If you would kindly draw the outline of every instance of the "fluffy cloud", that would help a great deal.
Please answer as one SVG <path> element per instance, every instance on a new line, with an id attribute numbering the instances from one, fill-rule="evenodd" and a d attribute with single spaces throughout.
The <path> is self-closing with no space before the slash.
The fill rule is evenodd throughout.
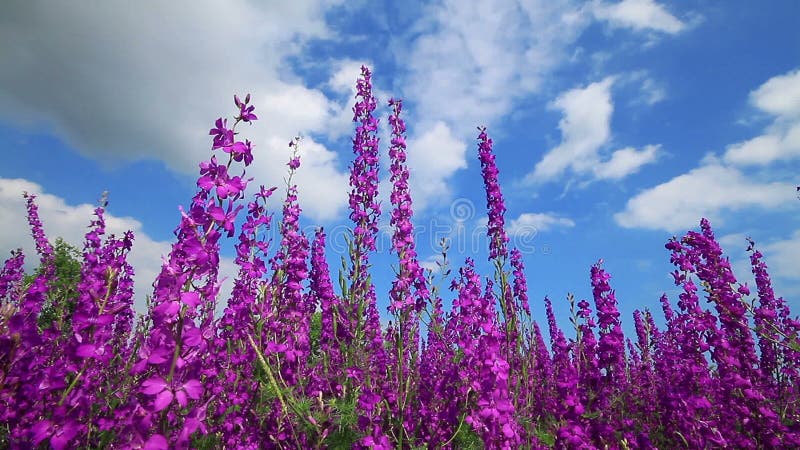
<path id="1" fill-rule="evenodd" d="M 773 77 L 750 94 L 750 103 L 758 109 L 773 116 L 773 120 L 766 128 L 763 134 L 748 140 L 730 145 L 723 156 L 726 162 L 740 166 L 755 165 L 767 165 L 776 161 L 800 158 L 800 70 L 795 70 L 784 75 Z"/>
<path id="2" fill-rule="evenodd" d="M 223 7 L 211 1 L 171 2 L 156 5 L 116 1 L 79 5 L 63 3 L 15 2 L 3 8 L 4 20 L 0 22 L 0 55 L 8 62 L 0 74 L 0 120 L 48 129 L 82 154 L 105 162 L 118 163 L 138 159 L 160 159 L 173 169 L 185 172 L 195 172 L 197 162 L 207 157 L 210 145 L 206 131 L 218 115 L 232 113 L 232 93 L 252 92 L 261 121 L 246 131 L 258 147 L 267 142 L 268 150 L 256 153 L 263 163 L 252 174 L 265 184 L 280 185 L 284 174 L 266 167 L 283 167 L 288 154 L 284 145 L 297 133 L 345 132 L 340 115 L 345 107 L 316 90 L 290 80 L 283 63 L 285 57 L 297 53 L 308 40 L 334 37 L 325 22 L 325 7 L 315 1 L 253 3 L 242 0 L 227 2 Z M 340 164 L 332 151 L 316 151 L 307 153 L 305 171 L 320 170 L 308 177 L 329 180 L 323 193 L 346 189 L 341 176 L 328 177 L 340 171 Z M 336 209 L 345 206 L 340 197 L 335 208 L 328 196 L 306 203 L 309 213 L 318 219 L 330 218 Z"/>
<path id="3" fill-rule="evenodd" d="M 298 184 L 298 198 L 304 214 L 310 212 L 313 217 L 320 219 L 334 219 L 339 215 L 347 200 L 349 176 L 335 168 L 337 154 L 327 149 L 310 137 L 306 136 L 301 141 L 299 147 L 301 166 L 294 176 L 293 183 Z M 282 180 L 288 172 L 287 164 L 291 153 L 288 146 L 288 142 L 278 137 L 271 137 L 265 143 L 265 148 L 256 148 L 262 158 L 254 160 L 253 166 L 257 182 L 262 183 L 262 179 L 273 180 L 281 180 L 273 185 L 282 189 L 285 184 Z"/>
<path id="4" fill-rule="evenodd" d="M 568 48 L 579 36 L 590 21 L 577 2 L 478 0 L 445 0 L 427 6 L 425 11 L 411 29 L 410 44 L 399 45 L 398 60 L 414 62 L 405 66 L 407 70 L 400 81 L 405 88 L 404 96 L 414 100 L 413 123 L 432 123 L 449 129 L 448 134 L 465 146 L 464 142 L 474 142 L 476 126 L 485 125 L 491 127 L 512 110 L 515 100 L 539 90 L 543 79 L 555 68 L 569 58 Z M 419 151 L 408 157 L 415 169 L 432 167 L 423 173 L 415 171 L 417 191 L 414 198 L 424 203 L 446 192 L 443 188 L 454 172 L 451 165 L 440 165 L 439 151 Z M 455 162 L 458 169 L 467 166 L 464 152 L 457 151 L 448 156 L 460 158 Z M 423 141 L 432 127 L 412 135 L 412 140 Z M 449 144 L 455 149 L 455 141 Z"/>
<path id="5" fill-rule="evenodd" d="M 512 220 L 508 226 L 508 233 L 511 235 L 517 235 L 525 233 L 530 234 L 535 234 L 558 227 L 575 227 L 575 222 L 568 218 L 559 216 L 552 213 L 523 213 L 517 218 Z"/>
<path id="6" fill-rule="evenodd" d="M 762 135 L 728 146 L 721 159 L 713 155 L 704 159 L 697 168 L 644 191 L 629 199 L 624 210 L 614 215 L 616 222 L 623 227 L 636 227 L 666 230 L 672 232 L 695 226 L 698 218 L 705 217 L 719 223 L 725 212 L 757 207 L 771 209 L 796 203 L 794 183 L 784 181 L 760 182 L 768 176 L 775 180 L 786 178 L 778 171 L 768 171 L 759 175 L 745 171 L 749 166 L 766 165 L 775 161 L 800 157 L 800 69 L 771 78 L 750 94 L 750 102 L 757 108 L 773 116 L 773 120 Z"/>
<path id="7" fill-rule="evenodd" d="M 651 163 L 656 160 L 659 146 L 655 145 L 648 145 L 641 150 L 629 147 L 612 152 L 611 159 L 606 162 L 596 165 L 593 170 L 596 176 L 601 179 L 619 179 L 636 172 L 644 165 Z"/>
<path id="8" fill-rule="evenodd" d="M 796 265 L 797 256 L 800 252 L 800 230 L 795 230 L 789 237 L 767 240 L 761 239 L 756 233 L 752 236 L 755 240 L 756 247 L 764 256 L 763 260 L 767 265 L 774 289 L 777 296 L 791 296 L 800 293 L 800 271 Z M 755 282 L 749 258 L 749 253 L 745 251 L 747 244 L 745 239 L 747 235 L 743 233 L 734 233 L 717 238 L 725 251 L 726 255 L 730 257 L 733 270 L 739 282 L 748 282 L 755 296 Z"/>
<path id="9" fill-rule="evenodd" d="M 776 161 L 800 158 L 800 122 L 787 129 L 777 126 L 770 127 L 764 134 L 751 139 L 728 146 L 724 156 L 725 161 L 739 166 L 758 165 L 766 165 Z"/>
<path id="10" fill-rule="evenodd" d="M 556 147 L 547 152 L 525 179 L 527 183 L 550 181 L 562 176 L 568 170 L 580 175 L 589 173 L 598 179 L 620 179 L 638 171 L 643 165 L 653 162 L 657 156 L 658 146 L 649 145 L 640 151 L 630 147 L 615 151 L 609 161 L 601 161 L 599 152 L 609 142 L 611 135 L 610 125 L 614 107 L 611 96 L 611 89 L 615 77 L 608 77 L 603 80 L 567 91 L 558 96 L 549 106 L 553 109 L 559 110 L 564 114 L 559 123 L 563 141 Z"/>
<path id="11" fill-rule="evenodd" d="M 411 96 L 418 102 L 420 113 L 424 118 L 440 117 L 451 125 L 457 124 L 461 129 L 472 130 L 479 124 L 491 125 L 503 115 L 511 110 L 513 99 L 522 94 L 535 91 L 546 74 L 566 58 L 566 49 L 581 33 L 587 22 L 580 9 L 567 2 L 466 1 L 447 0 L 432 6 L 417 25 L 418 37 L 413 43 L 408 60 L 413 61 L 405 83 Z M 476 23 L 482 24 L 479 30 L 474 27 Z"/>
<path id="12" fill-rule="evenodd" d="M 767 81 L 750 95 L 750 99 L 753 104 L 760 109 L 776 116 L 789 117 L 795 117 L 800 116 L 800 69 L 797 69 L 784 75 L 774 77 Z"/>
<path id="13" fill-rule="evenodd" d="M 561 94 L 555 101 L 551 102 L 550 107 L 562 111 L 563 117 L 558 124 L 562 135 L 562 143 L 548 152 L 536 165 L 533 173 L 528 176 L 531 180 L 550 180 L 562 175 L 568 168 L 578 172 L 589 172 L 597 162 L 597 151 L 610 138 L 610 122 L 613 111 L 610 89 L 614 79 L 610 77 L 598 82 L 593 83 L 585 87 L 573 89 Z"/>
<path id="14" fill-rule="evenodd" d="M 800 280 L 800 271 L 797 265 L 797 255 L 800 255 L 800 230 L 795 230 L 793 234 L 789 238 L 775 241 L 763 246 L 759 245 L 758 246 L 766 256 L 766 261 L 770 269 L 770 274 L 776 276 L 794 280 Z"/>
<path id="15" fill-rule="evenodd" d="M 628 84 L 638 88 L 639 95 L 632 100 L 630 104 L 637 105 L 641 105 L 652 106 L 666 99 L 667 95 L 666 87 L 663 82 L 653 78 L 649 71 L 643 69 L 626 73 L 619 77 L 619 84 L 624 85 Z"/>
<path id="16" fill-rule="evenodd" d="M 422 209 L 429 203 L 437 201 L 441 202 L 449 198 L 451 193 L 447 181 L 456 171 L 466 167 L 466 144 L 454 136 L 449 126 L 442 122 L 436 122 L 433 127 L 408 141 L 408 162 L 411 174 L 410 187 L 416 208 Z"/>
<path id="17" fill-rule="evenodd" d="M 684 30 L 688 26 L 666 10 L 664 6 L 651 0 L 625 0 L 615 3 L 596 1 L 591 5 L 591 9 L 596 19 L 607 21 L 612 27 L 629 28 L 635 30 L 651 30 L 671 34 L 675 34 Z"/>
<path id="18" fill-rule="evenodd" d="M 5 230 L 0 235 L 0 260 L 7 258 L 11 250 L 21 247 L 26 255 L 26 269 L 31 270 L 38 264 L 38 260 L 27 222 L 25 201 L 22 197 L 23 192 L 36 194 L 40 217 L 47 235 L 50 240 L 60 237 L 77 246 L 81 246 L 95 207 L 89 204 L 69 205 L 62 198 L 44 192 L 38 184 L 22 179 L 8 179 L 0 178 L 0 229 Z M 152 283 L 160 270 L 162 258 L 170 252 L 171 244 L 167 242 L 154 240 L 144 231 L 141 223 L 132 217 L 118 217 L 107 213 L 105 216 L 107 232 L 118 236 L 131 229 L 135 236 L 134 246 L 128 258 L 135 271 L 136 310 L 144 312 L 145 297 L 152 292 Z M 229 258 L 221 258 L 221 274 L 231 279 L 223 285 L 223 299 L 230 289 L 232 277 L 235 273 L 235 267 Z"/>
<path id="19" fill-rule="evenodd" d="M 775 208 L 795 201 L 793 184 L 780 182 L 762 183 L 750 179 L 737 169 L 712 160 L 699 167 L 640 193 L 628 201 L 624 210 L 614 215 L 616 222 L 626 228 L 644 228 L 674 232 L 696 226 L 700 217 L 705 217 L 717 224 L 722 221 L 722 211 L 756 207 Z"/>

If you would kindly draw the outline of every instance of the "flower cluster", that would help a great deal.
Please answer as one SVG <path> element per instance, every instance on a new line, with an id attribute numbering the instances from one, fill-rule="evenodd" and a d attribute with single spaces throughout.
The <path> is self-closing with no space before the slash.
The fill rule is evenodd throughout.
<path id="1" fill-rule="evenodd" d="M 370 71 L 364 66 L 357 82 L 349 204 L 354 229 L 337 278 L 328 265 L 325 230 L 318 228 L 311 242 L 301 229 L 300 189 L 292 178 L 302 168 L 298 137 L 289 144 L 288 179 L 279 222 L 273 225 L 270 203 L 276 188 L 248 189 L 247 171 L 257 154 L 251 141 L 238 138 L 237 125 L 258 120 L 249 96 L 234 96 L 235 116 L 217 119 L 210 132 L 212 156 L 199 164 L 196 193 L 180 215 L 174 242 L 153 285 L 147 311 L 134 325 L 133 270 L 127 261 L 134 234 L 107 235 L 104 199 L 88 225 L 82 250 L 73 260 L 48 239 L 33 195 L 26 195 L 28 219 L 40 266 L 26 275 L 22 250 L 14 250 L 0 270 L 0 448 L 243 449 L 282 448 L 485 448 L 489 449 L 592 448 L 800 448 L 800 320 L 792 316 L 788 302 L 775 295 L 764 257 L 749 240 L 756 293 L 737 281 L 708 221 L 667 243 L 678 298 L 674 305 L 665 294 L 660 298 L 665 322 L 660 328 L 649 310 L 633 312 L 634 337 L 626 338 L 618 299 L 602 260 L 590 268 L 591 300 L 568 297 L 573 331 L 561 330 L 550 298 L 544 298 L 546 328 L 533 319 L 523 254 L 509 245 L 504 222 L 505 207 L 491 137 L 480 127 L 477 148 L 487 198 L 490 276 L 480 276 L 471 257 L 451 276 L 445 252 L 440 277 L 451 289 L 442 293 L 433 273 L 424 273 L 417 256 L 401 100 L 389 100 L 391 209 L 392 251 L 399 260 L 387 301 L 387 325 L 382 325 L 371 267 L 380 216 L 378 123 Z M 231 243 L 238 269 L 230 296 L 220 299 L 220 252 Z M 278 226 L 281 240 L 273 245 L 265 231 Z"/>

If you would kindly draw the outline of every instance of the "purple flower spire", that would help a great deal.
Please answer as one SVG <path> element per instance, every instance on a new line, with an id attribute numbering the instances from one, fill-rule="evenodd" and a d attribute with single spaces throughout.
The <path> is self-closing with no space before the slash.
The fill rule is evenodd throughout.
<path id="1" fill-rule="evenodd" d="M 293 152 L 289 162 L 290 171 L 286 196 L 283 206 L 283 218 L 280 231 L 282 237 L 278 257 L 280 269 L 275 275 L 282 274 L 283 278 L 273 278 L 273 287 L 276 291 L 274 300 L 276 317 L 280 317 L 283 324 L 275 341 L 286 345 L 285 361 L 281 366 L 283 379 L 290 385 L 296 384 L 304 369 L 309 350 L 308 333 L 311 315 L 315 309 L 315 305 L 305 302 L 310 298 L 303 294 L 303 285 L 309 276 L 307 262 L 309 247 L 307 239 L 300 229 L 299 222 L 301 211 L 298 201 L 298 186 L 291 181 L 299 164 L 298 150 L 299 138 L 295 138 L 289 145 Z"/>
<path id="2" fill-rule="evenodd" d="M 217 364 L 221 382 L 212 385 L 213 394 L 218 396 L 219 400 L 215 414 L 220 424 L 216 430 L 225 444 L 231 447 L 239 446 L 257 448 L 261 438 L 260 419 L 256 411 L 258 382 L 250 376 L 255 370 L 256 355 L 247 340 L 248 332 L 252 333 L 256 326 L 256 318 L 262 305 L 256 304 L 263 278 L 267 270 L 264 260 L 269 244 L 263 234 L 270 227 L 272 216 L 266 212 L 265 204 L 276 188 L 266 189 L 262 185 L 249 204 L 247 218 L 241 228 L 235 262 L 240 268 L 227 306 L 220 321 Z"/>
<path id="3" fill-rule="evenodd" d="M 748 251 L 751 252 L 750 260 L 758 291 L 759 303 L 754 312 L 754 320 L 759 341 L 760 355 L 760 368 L 766 379 L 770 381 L 777 375 L 778 363 L 777 343 L 781 341 L 779 333 L 783 331 L 778 324 L 778 302 L 775 297 L 771 284 L 771 280 L 767 272 L 767 267 L 763 260 L 763 256 L 760 251 L 756 250 L 754 241 L 748 239 Z"/>
<path id="4" fill-rule="evenodd" d="M 627 382 L 625 362 L 625 344 L 615 292 L 611 288 L 609 281 L 611 277 L 601 266 L 602 260 L 591 268 L 591 278 L 593 290 L 593 296 L 597 312 L 599 335 L 598 348 L 597 346 L 599 368 L 604 372 L 604 388 L 608 391 L 601 395 L 606 402 L 624 390 Z"/>
<path id="5" fill-rule="evenodd" d="M 35 201 L 36 195 L 24 193 L 26 201 L 28 213 L 27 217 L 38 255 L 40 255 L 42 267 L 48 272 L 46 277 L 48 280 L 54 271 L 53 262 L 53 248 L 46 236 L 38 212 L 38 207 Z"/>
<path id="6" fill-rule="evenodd" d="M 378 231 L 378 221 L 381 211 L 377 197 L 379 180 L 379 162 L 377 129 L 379 121 L 372 116 L 376 106 L 376 101 L 372 94 L 371 71 L 362 65 L 361 75 L 357 82 L 357 90 L 353 121 L 357 123 L 353 144 L 354 160 L 351 167 L 350 182 L 351 190 L 349 194 L 350 218 L 355 225 L 350 252 L 351 264 L 348 276 L 349 284 L 343 293 L 341 318 L 344 322 L 345 333 L 351 336 L 344 357 L 347 367 L 355 376 L 342 381 L 352 390 L 354 383 L 362 383 L 363 388 L 359 400 L 360 419 L 359 427 L 365 435 L 380 434 L 377 412 L 381 391 L 379 385 L 386 372 L 386 361 L 374 287 L 369 272 L 369 254 L 376 249 L 375 242 Z"/>
<path id="7" fill-rule="evenodd" d="M 532 335 L 530 339 L 531 348 L 533 357 L 528 360 L 529 364 L 528 381 L 527 385 L 531 390 L 528 396 L 533 405 L 533 411 L 547 411 L 552 410 L 556 407 L 553 401 L 555 396 L 552 391 L 553 377 L 552 379 L 553 362 L 544 339 L 540 326 L 537 322 L 533 322 L 531 331 Z"/>
<path id="8" fill-rule="evenodd" d="M 388 103 L 392 110 L 388 120 L 392 128 L 391 146 L 389 152 L 391 163 L 390 169 L 393 188 L 390 199 L 393 206 L 390 223 L 393 228 L 392 243 L 394 252 L 398 254 L 399 262 L 398 271 L 389 294 L 390 300 L 389 311 L 397 317 L 397 331 L 388 337 L 397 349 L 393 361 L 395 377 L 393 384 L 399 387 L 397 400 L 392 404 L 394 416 L 399 419 L 401 432 L 398 445 L 408 438 L 406 428 L 402 424 L 413 419 L 413 405 L 409 404 L 408 397 L 418 389 L 415 385 L 416 377 L 410 375 L 417 363 L 419 334 L 419 313 L 424 309 L 429 295 L 422 269 L 418 262 L 415 245 L 414 228 L 412 222 L 412 201 L 408 186 L 409 173 L 406 161 L 405 123 L 400 117 L 402 110 L 402 100 L 391 99 Z M 412 295 L 412 287 L 415 291 Z"/>
<path id="9" fill-rule="evenodd" d="M 408 185 L 409 173 L 406 161 L 405 123 L 400 117 L 402 110 L 402 100 L 390 99 L 388 105 L 394 109 L 388 118 L 392 128 L 391 146 L 389 152 L 391 163 L 391 173 L 390 180 L 394 186 L 390 198 L 393 206 L 390 223 L 394 228 L 392 239 L 393 249 L 400 259 L 399 270 L 390 292 L 390 303 L 389 310 L 394 313 L 414 309 L 417 313 L 424 308 L 428 294 L 422 269 L 418 262 L 414 237 L 412 201 Z M 417 290 L 415 298 L 411 294 L 411 286 Z"/>
<path id="10" fill-rule="evenodd" d="M 498 323 L 492 282 L 488 279 L 485 291 L 481 292 L 480 276 L 474 271 L 474 262 L 469 257 L 459 272 L 459 279 L 453 281 L 452 290 L 457 290 L 459 297 L 452 302 L 454 310 L 447 325 L 456 345 L 464 355 L 458 368 L 459 378 L 463 380 L 458 392 L 458 398 L 470 398 L 470 392 L 474 392 L 475 400 L 467 402 L 467 412 L 464 422 L 470 425 L 481 437 L 486 446 L 492 448 L 516 448 L 520 442 L 519 426 L 514 417 L 515 409 L 509 387 L 509 365 L 502 352 L 502 346 L 504 337 Z"/>
<path id="11" fill-rule="evenodd" d="M 320 306 L 320 333 L 319 352 L 325 363 L 317 365 L 317 372 L 313 374 L 311 389 L 326 395 L 340 394 L 341 385 L 338 385 L 338 369 L 343 365 L 342 352 L 340 344 L 347 341 L 342 328 L 337 326 L 340 320 L 338 316 L 341 306 L 340 300 L 334 291 L 325 254 L 326 236 L 323 229 L 318 228 L 311 249 L 310 294 L 314 297 L 312 301 Z"/>
<path id="12" fill-rule="evenodd" d="M 490 247 L 489 260 L 507 256 L 507 246 L 508 239 L 504 227 L 504 215 L 506 208 L 498 179 L 499 172 L 496 165 L 492 147 L 493 142 L 488 136 L 485 127 L 480 127 L 478 136 L 479 144 L 479 156 L 487 199 L 488 217 L 488 234 L 490 241 Z"/>
<path id="13" fill-rule="evenodd" d="M 97 439 L 89 440 L 90 431 L 103 429 L 103 421 L 113 417 L 113 411 L 107 406 L 115 400 L 103 392 L 106 385 L 122 381 L 120 375 L 125 369 L 123 356 L 132 318 L 132 269 L 126 261 L 126 256 L 132 245 L 132 233 L 128 232 L 122 240 L 111 236 L 104 242 L 102 238 L 105 234 L 104 207 L 98 207 L 95 211 L 96 218 L 91 224 L 86 236 L 81 276 L 77 288 L 79 295 L 75 302 L 75 310 L 71 318 L 71 336 L 58 344 L 58 351 L 51 356 L 61 367 L 62 371 L 43 371 L 42 383 L 60 387 L 43 399 L 45 413 L 35 426 L 40 432 L 35 439 L 48 439 L 52 447 L 57 442 L 69 443 L 73 436 L 80 434 L 82 438 L 81 445 L 100 445 Z M 68 424 L 61 431 L 47 424 Z M 61 380 L 65 377 L 72 381 L 67 385 L 61 386 Z"/>
<path id="14" fill-rule="evenodd" d="M 354 122 L 358 123 L 353 141 L 353 151 L 356 157 L 351 166 L 349 203 L 351 211 L 350 218 L 355 225 L 351 259 L 352 264 L 349 275 L 350 283 L 350 311 L 344 316 L 352 320 L 360 320 L 355 312 L 360 308 L 362 313 L 367 310 L 367 305 L 375 303 L 375 298 L 370 295 L 370 287 L 368 271 L 369 265 L 369 252 L 375 251 L 375 239 L 378 231 L 377 222 L 380 215 L 380 206 L 377 199 L 378 187 L 378 166 L 379 162 L 377 129 L 378 121 L 372 116 L 377 103 L 372 95 L 371 74 L 368 68 L 362 66 L 362 73 L 357 82 L 357 100 L 354 106 Z M 355 331 L 357 325 L 350 327 Z"/>
<path id="15" fill-rule="evenodd" d="M 528 296 L 528 290 L 524 263 L 522 259 L 522 255 L 519 249 L 515 248 L 511 252 L 511 264 L 514 277 L 513 287 L 514 299 L 515 297 L 519 309 L 525 312 L 526 315 L 530 317 L 531 315 Z"/>
<path id="16" fill-rule="evenodd" d="M 372 116 L 376 106 L 376 99 L 372 96 L 371 73 L 369 69 L 362 66 L 362 73 L 357 82 L 357 101 L 353 108 L 354 116 L 353 121 L 358 123 L 353 141 L 353 151 L 356 156 L 352 164 L 350 179 L 351 191 L 349 195 L 350 218 L 356 226 L 354 233 L 356 250 L 363 263 L 368 262 L 367 251 L 375 251 L 375 237 L 378 231 L 377 222 L 381 212 L 377 199 L 379 178 L 378 169 L 379 160 L 378 149 L 379 140 L 376 134 L 379 121 Z"/>
<path id="17" fill-rule="evenodd" d="M 755 242 L 748 238 L 751 265 L 758 292 L 758 304 L 753 311 L 755 326 L 760 352 L 760 368 L 762 379 L 761 383 L 764 387 L 761 391 L 773 402 L 776 411 L 784 411 L 783 415 L 797 414 L 800 409 L 787 400 L 797 394 L 797 387 L 800 380 L 800 349 L 797 344 L 800 340 L 800 321 L 792 318 L 789 308 L 783 298 L 775 298 L 771 280 L 761 252 L 755 249 Z M 794 427 L 795 438 L 800 438 L 800 429 Z"/>
<path id="18" fill-rule="evenodd" d="M 637 338 L 636 349 L 631 349 L 630 353 L 632 361 L 629 368 L 630 374 L 630 382 L 628 386 L 628 391 L 632 397 L 628 411 L 632 412 L 638 417 L 647 418 L 638 422 L 642 432 L 648 434 L 652 428 L 658 426 L 657 419 L 659 415 L 657 399 L 658 380 L 654 365 L 654 351 L 660 344 L 660 332 L 656 327 L 651 314 L 647 309 L 643 314 L 640 310 L 635 310 L 633 316 Z"/>
<path id="19" fill-rule="evenodd" d="M 2 269 L 0 269 L 0 300 L 5 307 L 2 319 L 8 319 L 18 305 L 14 305 L 13 301 L 18 298 L 20 284 L 25 274 L 23 267 L 24 265 L 24 254 L 20 248 L 11 252 L 11 256 L 5 261 Z M 8 321 L 3 321 L 4 325 Z"/>
<path id="20" fill-rule="evenodd" d="M 23 374 L 14 369 L 14 362 L 24 362 L 28 359 L 33 357 L 33 346 L 38 343 L 39 337 L 36 328 L 36 317 L 25 313 L 20 303 L 23 298 L 24 260 L 24 253 L 19 249 L 12 252 L 10 258 L 6 260 L 0 273 L 0 404 L 7 406 L 0 409 L 0 420 L 12 427 L 20 420 L 21 411 L 16 408 L 24 397 L 17 396 L 18 389 L 25 388 Z M 26 342 L 27 346 L 21 346 L 22 342 Z M 29 338 L 29 341 L 23 341 L 22 338 Z"/>
<path id="21" fill-rule="evenodd" d="M 6 294 L 18 295 L 3 303 L 3 335 L 0 341 L 0 362 L 1 378 L 0 403 L 6 407 L 0 410 L 0 418 L 7 426 L 10 432 L 8 442 L 14 447 L 30 446 L 32 428 L 44 415 L 46 406 L 44 400 L 54 396 L 53 392 L 64 387 L 63 377 L 64 371 L 62 364 L 54 367 L 50 362 L 58 355 L 59 347 L 50 341 L 61 341 L 61 332 L 50 326 L 41 333 L 38 326 L 38 318 L 50 290 L 50 286 L 55 280 L 55 264 L 54 251 L 45 234 L 40 220 L 34 195 L 25 193 L 28 221 L 41 263 L 40 269 L 27 289 L 14 290 L 6 287 Z M 15 285 L 13 281 L 21 268 L 15 265 L 24 262 L 20 252 L 6 263 L 4 271 L 9 280 L 9 287 Z M 54 385 L 49 380 L 56 380 Z"/>
<path id="22" fill-rule="evenodd" d="M 422 350 L 419 365 L 420 380 L 419 385 L 419 394 L 420 408 L 418 414 L 419 427 L 417 435 L 422 442 L 446 442 L 452 435 L 458 425 L 461 401 L 456 402 L 459 376 L 458 372 L 459 368 L 454 362 L 454 346 L 450 345 L 451 339 L 445 328 L 445 318 L 442 308 L 442 300 L 438 295 L 434 295 L 432 301 L 432 309 L 428 326 L 428 334 Z"/>
<path id="23" fill-rule="evenodd" d="M 544 297 L 553 357 L 553 378 L 556 382 L 556 398 L 558 402 L 558 407 L 554 409 L 557 420 L 562 423 L 556 433 L 556 445 L 560 448 L 592 448 L 591 440 L 586 432 L 585 425 L 582 421 L 582 416 L 585 410 L 584 405 L 579 394 L 579 374 L 576 366 L 570 361 L 570 346 L 562 330 L 558 327 L 550 298 Z"/>
<path id="24" fill-rule="evenodd" d="M 683 291 L 679 296 L 678 305 L 680 309 L 668 323 L 656 365 L 663 387 L 659 393 L 659 401 L 662 406 L 663 418 L 670 428 L 680 433 L 692 448 L 701 448 L 711 445 L 730 445 L 720 432 L 718 419 L 711 415 L 719 381 L 712 377 L 706 353 L 711 349 L 710 342 L 714 341 L 719 333 L 714 315 L 700 306 L 696 286 L 691 277 L 695 269 L 696 251 L 683 245 L 677 238 L 673 238 L 665 246 L 671 253 L 671 261 L 678 269 L 672 273 L 676 285 L 681 286 Z M 671 311 L 664 295 L 661 302 L 665 309 L 665 315 L 669 316 Z"/>
<path id="25" fill-rule="evenodd" d="M 241 117 L 252 112 L 247 106 L 242 112 L 242 101 L 236 101 L 241 113 L 232 129 L 227 129 L 223 120 L 218 120 L 210 133 L 214 138 L 213 148 L 221 148 L 229 155 L 228 165 L 219 166 L 214 158 L 200 164 L 201 174 L 197 181 L 198 189 L 188 211 L 181 211 L 182 219 L 175 232 L 177 239 L 154 285 L 154 294 L 149 313 L 153 325 L 138 351 L 138 359 L 131 370 L 143 381 L 136 387 L 137 398 L 129 406 L 126 437 L 133 440 L 166 439 L 171 446 L 186 447 L 192 433 L 206 434 L 207 428 L 197 420 L 204 416 L 212 395 L 202 381 L 206 377 L 214 377 L 216 370 L 208 349 L 214 338 L 213 317 L 219 286 L 219 242 L 223 232 L 232 237 L 236 215 L 243 207 L 239 202 L 248 181 L 241 176 L 230 177 L 227 170 L 240 153 L 246 166 L 245 150 L 235 150 L 250 146 L 235 139 L 235 126 L 241 121 L 253 120 L 254 116 Z M 144 435 L 141 430 L 151 430 Z"/>
<path id="26" fill-rule="evenodd" d="M 690 230 L 682 241 L 690 249 L 697 276 L 704 284 L 708 300 L 714 303 L 720 323 L 719 331 L 710 342 L 713 346 L 712 357 L 717 366 L 719 381 L 719 400 L 728 406 L 720 414 L 723 429 L 739 430 L 729 438 L 731 445 L 743 448 L 754 445 L 758 442 L 768 442 L 780 439 L 782 424 L 758 387 L 761 381 L 753 336 L 746 313 L 748 308 L 741 296 L 748 291 L 745 286 L 738 286 L 729 262 L 716 240 L 708 220 L 701 219 L 701 234 Z M 750 417 L 760 417 L 759 421 L 752 421 Z"/>

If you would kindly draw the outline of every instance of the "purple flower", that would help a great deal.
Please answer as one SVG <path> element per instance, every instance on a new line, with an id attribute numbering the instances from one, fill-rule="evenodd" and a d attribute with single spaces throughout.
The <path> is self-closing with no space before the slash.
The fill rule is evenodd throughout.
<path id="1" fill-rule="evenodd" d="M 57 450 L 62 450 L 68 447 L 70 442 L 78 433 L 80 429 L 77 423 L 72 421 L 62 424 L 57 424 L 47 420 L 42 420 L 32 427 L 32 439 L 34 446 L 48 439 L 52 449 Z"/>
<path id="2" fill-rule="evenodd" d="M 213 140 L 212 149 L 222 148 L 233 144 L 234 134 L 233 130 L 227 128 L 227 119 L 218 118 L 215 123 L 215 127 L 209 131 L 209 135 L 214 136 Z"/>
<path id="3" fill-rule="evenodd" d="M 259 118 L 253 113 L 255 107 L 249 104 L 251 98 L 250 94 L 247 94 L 243 103 L 235 94 L 234 99 L 235 104 L 240 110 L 240 112 L 236 119 L 248 123 Z"/>
<path id="4" fill-rule="evenodd" d="M 492 151 L 492 141 L 488 136 L 484 127 L 480 127 L 478 136 L 479 144 L 478 152 L 481 165 L 487 201 L 488 215 L 488 236 L 490 240 L 490 247 L 489 260 L 507 256 L 507 246 L 508 239 L 504 227 L 504 215 L 506 208 L 498 179 L 499 171 L 495 163 L 495 156 Z"/>

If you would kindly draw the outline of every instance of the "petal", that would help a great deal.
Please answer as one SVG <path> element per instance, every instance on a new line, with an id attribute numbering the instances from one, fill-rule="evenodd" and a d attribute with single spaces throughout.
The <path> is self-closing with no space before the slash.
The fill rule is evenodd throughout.
<path id="1" fill-rule="evenodd" d="M 156 435 L 151 436 L 144 445 L 143 450 L 168 450 L 168 444 L 167 439 L 163 436 L 159 434 L 154 434 Z"/>
<path id="2" fill-rule="evenodd" d="M 200 331 L 192 322 L 184 326 L 183 339 L 184 343 L 188 346 L 194 347 L 199 346 L 202 342 L 202 335 Z"/>
<path id="3" fill-rule="evenodd" d="M 162 377 L 154 376 L 144 381 L 142 384 L 141 392 L 148 395 L 153 395 L 161 392 L 167 388 L 167 383 Z"/>
<path id="4" fill-rule="evenodd" d="M 93 356 L 95 351 L 95 346 L 92 344 L 82 344 L 77 347 L 76 352 L 76 356 L 83 358 L 87 358 Z"/>
<path id="5" fill-rule="evenodd" d="M 175 394 L 175 398 L 180 407 L 185 407 L 188 403 L 187 399 L 186 394 L 183 390 L 177 390 Z"/>
<path id="6" fill-rule="evenodd" d="M 199 380 L 193 379 L 188 381 L 183 385 L 183 389 L 190 398 L 196 400 L 200 398 L 203 392 L 203 388 L 202 384 Z"/>
<path id="7" fill-rule="evenodd" d="M 96 320 L 97 325 L 107 325 L 113 322 L 114 318 L 115 317 L 111 314 L 103 314 L 99 316 L 98 316 Z"/>
<path id="8" fill-rule="evenodd" d="M 35 424 L 31 429 L 33 436 L 33 444 L 37 445 L 45 439 L 52 433 L 51 424 L 48 420 L 44 420 Z"/>
<path id="9" fill-rule="evenodd" d="M 152 351 L 148 359 L 147 358 L 147 362 L 153 364 L 159 364 L 167 361 L 168 357 L 172 354 L 167 349 L 163 348 L 158 348 L 153 350 Z"/>
<path id="10" fill-rule="evenodd" d="M 197 307 L 200 303 L 200 298 L 198 292 L 183 292 L 181 295 L 181 301 L 191 307 Z"/>
<path id="11" fill-rule="evenodd" d="M 165 389 L 158 394 L 154 402 L 154 412 L 158 412 L 168 407 L 172 401 L 173 397 L 173 393 L 169 389 Z"/>
<path id="12" fill-rule="evenodd" d="M 58 434 L 54 434 L 51 438 L 49 442 L 52 449 L 55 450 L 62 450 L 67 447 L 69 440 L 65 438 L 66 437 Z"/>

